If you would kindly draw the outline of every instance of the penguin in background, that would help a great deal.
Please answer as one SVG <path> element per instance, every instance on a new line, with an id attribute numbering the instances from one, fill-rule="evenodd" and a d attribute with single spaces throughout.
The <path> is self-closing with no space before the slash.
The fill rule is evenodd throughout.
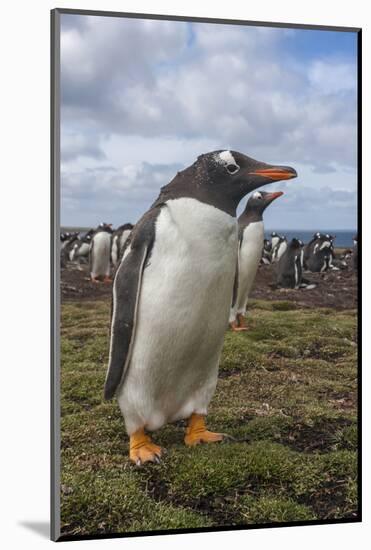
<path id="1" fill-rule="evenodd" d="M 264 245 L 264 234 L 263 213 L 270 204 L 279 197 L 283 195 L 282 191 L 269 193 L 260 191 L 255 191 L 247 202 L 244 211 L 238 219 L 238 226 L 239 248 L 235 288 L 234 290 L 235 300 L 232 304 L 229 321 L 231 329 L 234 331 L 248 330 L 245 324 L 245 318 L 248 299 L 250 293 L 254 282 L 259 264 L 262 257 L 262 252 Z"/>
<path id="2" fill-rule="evenodd" d="M 129 447 L 130 460 L 139 465 L 147 461 L 158 462 L 163 450 L 152 441 L 148 432 L 157 430 L 167 423 L 187 418 L 184 444 L 189 446 L 220 441 L 227 436 L 207 430 L 205 419 L 208 406 L 216 387 L 220 356 L 230 309 L 238 250 L 238 236 L 236 216 L 237 205 L 244 196 L 255 189 L 272 182 L 297 177 L 295 170 L 288 167 L 267 165 L 234 151 L 220 150 L 199 156 L 193 164 L 177 174 L 169 184 L 162 188 L 159 197 L 134 227 L 114 278 L 109 360 L 104 393 L 106 400 L 116 395 L 130 440 Z"/>
<path id="3" fill-rule="evenodd" d="M 320 232 L 316 232 L 313 236 L 311 240 L 305 246 L 304 250 L 303 263 L 304 268 L 311 270 L 308 263 L 314 264 L 312 260 L 310 263 L 310 259 L 314 257 L 312 256 L 317 253 L 318 249 L 328 248 L 331 254 L 325 254 L 325 256 L 329 258 L 329 265 L 333 263 L 331 261 L 335 259 L 334 244 L 333 244 L 336 237 L 328 234 L 324 234 Z"/>
<path id="4" fill-rule="evenodd" d="M 71 261 L 71 256 L 74 246 L 78 241 L 79 237 L 79 232 L 66 232 L 66 237 L 62 244 L 63 245 L 61 249 L 61 265 L 62 267 L 66 267 L 68 261 Z"/>
<path id="5" fill-rule="evenodd" d="M 114 267 L 116 267 L 120 260 L 123 253 L 126 241 L 130 234 L 134 226 L 130 223 L 126 223 L 117 228 L 114 232 L 112 238 L 111 260 Z"/>
<path id="6" fill-rule="evenodd" d="M 287 237 L 278 235 L 278 241 L 273 250 L 272 255 L 272 263 L 277 263 L 286 250 L 287 248 Z"/>
<path id="7" fill-rule="evenodd" d="M 304 243 L 300 239 L 294 238 L 289 243 L 285 252 L 280 259 L 277 266 L 277 286 L 281 288 L 288 288 L 295 289 L 304 288 L 311 289 L 316 287 L 316 284 L 312 284 L 307 280 L 303 278 L 302 263 L 302 259 Z"/>
<path id="8" fill-rule="evenodd" d="M 81 237 L 78 242 L 74 244 L 73 251 L 73 256 L 71 259 L 72 261 L 76 261 L 79 263 L 84 263 L 88 262 L 92 237 L 95 231 L 94 229 L 90 229 L 86 234 Z"/>
<path id="9" fill-rule="evenodd" d="M 276 232 L 272 232 L 271 235 L 271 247 L 273 252 L 274 250 L 277 245 L 279 241 L 279 236 Z"/>
<path id="10" fill-rule="evenodd" d="M 357 234 L 353 236 L 353 269 L 356 271 L 358 271 L 358 234 Z"/>
<path id="11" fill-rule="evenodd" d="M 110 275 L 110 261 L 112 229 L 111 224 L 101 223 L 94 232 L 91 241 L 89 258 L 90 262 L 90 273 L 92 282 L 97 283 L 103 279 L 103 282 L 107 283 L 111 282 Z"/>
<path id="12" fill-rule="evenodd" d="M 261 263 L 267 265 L 271 264 L 272 246 L 271 241 L 270 243 L 269 239 L 264 239 L 263 250 L 262 252 Z"/>
<path id="13" fill-rule="evenodd" d="M 67 244 L 71 234 L 68 232 L 63 232 L 62 234 L 61 232 L 60 239 L 61 247 L 61 251 L 64 249 Z"/>
<path id="14" fill-rule="evenodd" d="M 305 258 L 305 265 L 308 270 L 312 272 L 322 272 L 330 270 L 338 270 L 340 269 L 332 264 L 335 257 L 333 241 L 335 237 L 325 234 L 318 234 L 318 236 L 313 240 L 309 244 Z"/>

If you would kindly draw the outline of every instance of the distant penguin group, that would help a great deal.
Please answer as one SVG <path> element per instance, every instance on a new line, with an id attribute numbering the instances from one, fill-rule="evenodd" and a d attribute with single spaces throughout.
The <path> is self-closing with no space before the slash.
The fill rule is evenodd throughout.
<path id="1" fill-rule="evenodd" d="M 277 286 L 283 288 L 299 289 L 304 288 L 311 289 L 315 288 L 316 284 L 310 282 L 303 277 L 303 260 L 304 250 L 303 252 L 304 243 L 299 239 L 293 238 L 288 245 L 286 250 L 279 260 L 277 268 Z"/>
<path id="2" fill-rule="evenodd" d="M 69 262 L 77 265 L 77 269 L 82 269 L 81 264 L 89 264 L 90 278 L 93 283 L 103 282 L 108 283 L 112 282 L 111 274 L 117 266 L 122 255 L 127 240 L 134 225 L 128 223 L 121 226 L 113 232 L 112 224 L 102 222 L 94 229 L 90 229 L 84 235 L 77 232 L 63 232 L 60 236 L 61 267 L 65 268 Z"/>
<path id="3" fill-rule="evenodd" d="M 303 260 L 305 268 L 312 272 L 323 272 L 332 269 L 336 270 L 340 269 L 333 265 L 333 261 L 335 256 L 334 251 L 334 247 L 333 243 L 335 238 L 333 235 L 318 233 L 314 234 L 312 239 L 305 247 Z"/>

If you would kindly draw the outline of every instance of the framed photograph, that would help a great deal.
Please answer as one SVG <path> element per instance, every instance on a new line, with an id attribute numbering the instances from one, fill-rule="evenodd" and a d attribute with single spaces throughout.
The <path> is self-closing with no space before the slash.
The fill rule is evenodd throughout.
<path id="1" fill-rule="evenodd" d="M 358 250 L 361 194 L 360 147 L 361 131 L 361 29 L 264 22 L 57 9 L 51 13 L 52 191 L 52 449 L 51 512 L 53 541 L 353 522 L 361 522 L 360 459 L 360 254 Z"/>

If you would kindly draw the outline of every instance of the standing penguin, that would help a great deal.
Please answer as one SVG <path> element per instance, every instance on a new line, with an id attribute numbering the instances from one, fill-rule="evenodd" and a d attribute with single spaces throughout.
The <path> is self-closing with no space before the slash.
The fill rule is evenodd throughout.
<path id="1" fill-rule="evenodd" d="M 216 388 L 219 361 L 229 314 L 238 248 L 236 208 L 243 196 L 260 186 L 282 179 L 290 179 L 298 175 L 292 168 L 270 166 L 233 151 L 217 151 L 199 156 L 195 163 L 181 172 L 166 186 L 161 189 L 160 196 L 134 227 L 114 280 L 109 362 L 105 385 L 105 398 L 110 399 L 116 394 L 130 439 L 130 459 L 137 464 L 149 461 L 158 461 L 162 451 L 160 447 L 154 444 L 145 430 L 157 430 L 167 423 L 188 418 L 185 439 L 186 446 L 223 440 L 224 434 L 210 432 L 206 429 L 205 420 L 208 405 Z"/>
<path id="2" fill-rule="evenodd" d="M 90 229 L 87 233 L 80 238 L 78 240 L 74 245 L 70 257 L 72 261 L 76 261 L 79 263 L 88 261 L 92 237 L 95 231 L 94 229 Z"/>
<path id="3" fill-rule="evenodd" d="M 264 240 L 263 212 L 272 202 L 283 194 L 282 192 L 268 193 L 260 191 L 256 191 L 248 200 L 244 211 L 238 219 L 239 247 L 236 280 L 234 292 L 235 296 L 234 304 L 232 303 L 229 322 L 232 330 L 237 331 L 246 330 L 245 321 L 247 302 L 256 274 L 262 255 Z"/>
<path id="4" fill-rule="evenodd" d="M 91 281 L 97 284 L 102 277 L 104 282 L 111 282 L 110 276 L 110 261 L 111 241 L 112 229 L 110 224 L 101 223 L 95 231 L 91 240 L 90 253 L 90 265 Z"/>
<path id="5" fill-rule="evenodd" d="M 271 262 L 272 247 L 271 243 L 268 239 L 264 239 L 263 249 L 262 253 L 261 262 L 262 264 L 269 265 Z"/>
<path id="6" fill-rule="evenodd" d="M 117 228 L 117 230 L 113 233 L 112 240 L 111 258 L 113 266 L 116 267 L 122 255 L 126 241 L 133 227 L 132 223 L 126 223 Z"/>
<path id="7" fill-rule="evenodd" d="M 277 263 L 286 250 L 287 248 L 287 240 L 286 236 L 282 236 L 278 235 L 278 241 L 274 248 L 272 255 L 272 263 Z"/>
<path id="8" fill-rule="evenodd" d="M 278 263 L 277 276 L 277 286 L 284 288 L 292 288 L 298 289 L 302 282 L 302 263 L 301 259 L 303 243 L 299 239 L 293 238 L 287 247 L 286 251 L 281 257 Z"/>
<path id="9" fill-rule="evenodd" d="M 271 233 L 271 242 L 272 250 L 273 252 L 278 243 L 280 238 L 280 237 L 275 231 Z"/>
<path id="10" fill-rule="evenodd" d="M 335 238 L 321 233 L 307 245 L 305 253 L 305 265 L 311 272 L 321 272 L 329 270 L 337 270 L 339 269 L 332 264 L 334 257 L 334 252 L 333 239 Z"/>

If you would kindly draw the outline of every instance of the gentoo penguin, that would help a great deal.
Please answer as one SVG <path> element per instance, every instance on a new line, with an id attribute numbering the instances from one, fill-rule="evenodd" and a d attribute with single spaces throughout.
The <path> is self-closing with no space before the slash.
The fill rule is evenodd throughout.
<path id="1" fill-rule="evenodd" d="M 329 235 L 320 233 L 316 238 L 311 240 L 306 247 L 304 258 L 305 267 L 312 272 L 321 272 L 329 270 L 336 270 L 340 269 L 332 264 L 335 257 L 333 242 L 334 237 Z"/>
<path id="2" fill-rule="evenodd" d="M 99 282 L 102 277 L 104 282 L 111 282 L 110 276 L 110 259 L 111 243 L 112 229 L 110 224 L 101 223 L 95 231 L 91 239 L 90 254 L 90 265 L 91 281 L 95 283 Z"/>
<path id="3" fill-rule="evenodd" d="M 278 263 L 277 270 L 277 284 L 279 287 L 286 288 L 298 289 L 302 282 L 302 273 L 301 256 L 303 244 L 299 239 L 293 238 L 287 247 L 285 252 L 281 257 Z"/>
<path id="4" fill-rule="evenodd" d="M 262 253 L 261 262 L 263 264 L 268 265 L 271 263 L 272 245 L 269 239 L 264 239 L 263 249 Z"/>
<path id="5" fill-rule="evenodd" d="M 237 275 L 235 293 L 236 298 L 232 304 L 229 322 L 232 330 L 237 331 L 246 330 L 245 321 L 246 310 L 249 294 L 253 285 L 262 254 L 264 239 L 263 212 L 272 202 L 283 194 L 282 192 L 268 193 L 260 191 L 256 191 L 248 200 L 244 211 L 238 219 L 239 249 L 237 267 Z"/>
<path id="6" fill-rule="evenodd" d="M 79 236 L 79 232 L 75 232 L 69 233 L 70 232 L 66 233 L 66 237 L 62 244 L 61 253 L 61 263 L 62 267 L 66 267 L 67 261 L 71 261 L 71 256 L 74 246 L 78 240 Z"/>
<path id="7" fill-rule="evenodd" d="M 92 237 L 95 231 L 93 228 L 84 235 L 74 244 L 71 261 L 76 261 L 79 263 L 83 262 L 87 262 L 89 256 Z"/>
<path id="8" fill-rule="evenodd" d="M 116 267 L 122 255 L 126 241 L 133 227 L 132 223 L 127 223 L 122 225 L 116 229 L 113 234 L 112 239 L 111 260 L 114 267 Z"/>
<path id="9" fill-rule="evenodd" d="M 278 241 L 275 246 L 272 252 L 272 263 L 277 263 L 286 250 L 287 248 L 287 238 L 284 236 L 278 235 Z"/>
<path id="10" fill-rule="evenodd" d="M 279 241 L 279 236 L 276 232 L 272 232 L 271 235 L 271 240 L 272 252 L 277 245 Z"/>
<path id="11" fill-rule="evenodd" d="M 353 250 L 353 269 L 356 271 L 358 271 L 358 235 L 357 233 L 354 237 L 353 235 L 353 245 L 354 243 Z"/>
<path id="12" fill-rule="evenodd" d="M 130 439 L 130 459 L 138 465 L 148 461 L 158 461 L 162 451 L 160 447 L 154 444 L 146 431 L 156 431 L 166 423 L 188 418 L 185 439 L 187 445 L 220 441 L 226 435 L 207 431 L 205 423 L 207 408 L 216 388 L 219 361 L 225 331 L 228 321 L 238 249 L 238 238 L 236 208 L 243 196 L 261 186 L 278 180 L 295 178 L 297 174 L 292 168 L 271 166 L 234 151 L 222 150 L 201 155 L 191 166 L 178 173 L 170 183 L 161 189 L 159 197 L 134 227 L 114 279 L 109 361 L 105 385 L 105 398 L 110 399 L 116 394 Z"/>

